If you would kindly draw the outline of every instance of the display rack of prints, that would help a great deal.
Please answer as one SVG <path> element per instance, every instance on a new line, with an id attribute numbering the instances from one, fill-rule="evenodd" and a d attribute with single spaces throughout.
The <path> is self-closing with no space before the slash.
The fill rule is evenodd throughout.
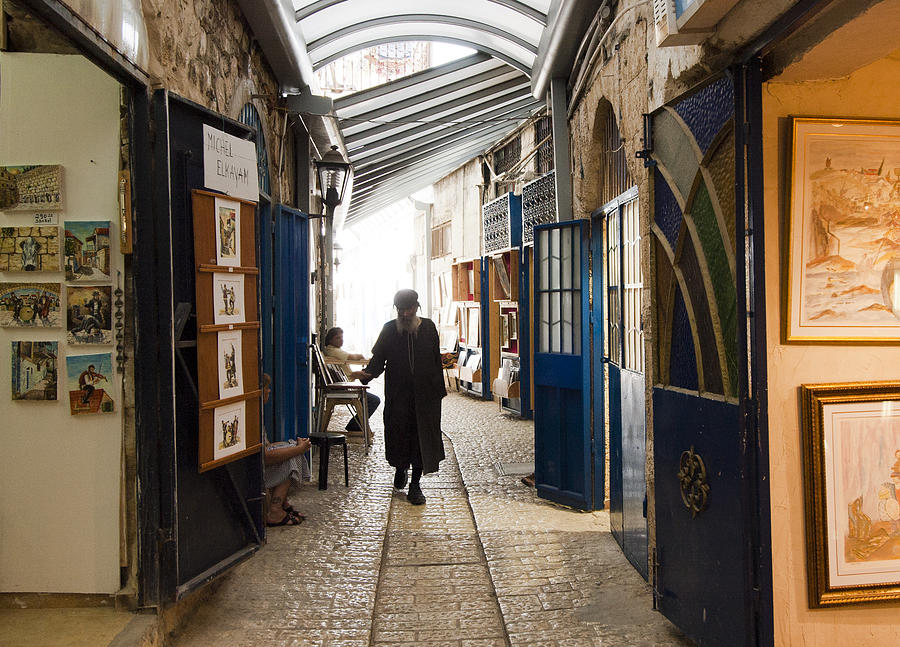
<path id="1" fill-rule="evenodd" d="M 258 314 L 255 203 L 195 189 L 192 194 L 196 280 L 197 346 L 197 386 L 199 398 L 199 470 L 203 472 L 258 452 L 261 445 L 261 396 L 258 346 L 260 326 Z"/>

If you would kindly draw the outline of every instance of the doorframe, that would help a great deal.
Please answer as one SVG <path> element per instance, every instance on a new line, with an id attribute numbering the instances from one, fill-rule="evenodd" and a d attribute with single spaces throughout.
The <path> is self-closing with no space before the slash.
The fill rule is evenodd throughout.
<path id="1" fill-rule="evenodd" d="M 736 239 L 743 252 L 738 255 L 742 262 L 736 263 L 738 312 L 746 312 L 747 319 L 738 338 L 738 355 L 747 363 L 739 373 L 739 404 L 746 448 L 744 467 L 746 472 L 743 516 L 747 519 L 748 533 L 745 546 L 748 581 L 754 584 L 756 603 L 748 622 L 755 645 L 774 645 L 774 611 L 771 543 L 771 525 L 767 380 L 767 361 L 765 267 L 763 192 L 764 188 L 762 126 L 762 64 L 758 58 L 734 67 L 735 120 L 740 119 L 740 127 L 736 127 L 735 176 L 735 205 L 743 205 L 743 216 L 736 220 Z M 748 245 L 750 249 L 750 259 L 745 258 Z M 746 296 L 747 288 L 750 293 L 749 303 Z M 747 273 L 747 260 L 751 269 Z"/>

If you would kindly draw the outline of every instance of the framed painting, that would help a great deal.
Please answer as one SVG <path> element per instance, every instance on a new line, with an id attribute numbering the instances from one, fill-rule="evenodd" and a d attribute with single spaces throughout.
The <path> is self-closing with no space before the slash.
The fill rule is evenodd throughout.
<path id="1" fill-rule="evenodd" d="M 57 400 L 57 375 L 58 341 L 13 341 L 11 351 L 11 389 L 12 400 L 37 401 Z"/>
<path id="2" fill-rule="evenodd" d="M 900 599 L 900 441 L 900 382 L 874 382 L 870 383 L 819 384 L 801 386 L 801 400 L 809 605 L 815 607 Z"/>
<path id="3" fill-rule="evenodd" d="M 900 342 L 900 121 L 877 121 L 795 118 L 793 122 L 792 178 L 787 260 L 788 264 L 785 316 L 785 341 Z"/>
<path id="4" fill-rule="evenodd" d="M 62 322 L 60 307 L 61 283 L 0 283 L 0 327 L 60 327 Z"/>
<path id="5" fill-rule="evenodd" d="M 67 328 L 67 340 L 69 344 L 112 344 L 112 312 L 111 285 L 95 285 L 93 286 L 66 286 L 67 302 L 66 306 Z"/>
<path id="6" fill-rule="evenodd" d="M 65 220 L 64 227 L 65 279 L 71 282 L 85 282 L 108 281 L 111 276 L 110 221 L 75 221 Z"/>
<path id="7" fill-rule="evenodd" d="M 67 387 L 71 415 L 78 415 L 114 412 L 115 408 L 110 379 L 113 370 L 111 352 L 86 355 L 67 355 L 66 362 Z"/>
<path id="8" fill-rule="evenodd" d="M 20 272 L 56 272 L 60 270 L 59 255 L 59 245 L 58 226 L 30 226 L 28 227 L 0 227 L 0 271 Z"/>

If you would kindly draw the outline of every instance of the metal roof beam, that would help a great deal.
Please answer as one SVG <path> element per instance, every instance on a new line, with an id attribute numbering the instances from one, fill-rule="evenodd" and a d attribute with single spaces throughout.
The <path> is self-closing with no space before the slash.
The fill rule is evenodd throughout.
<path id="1" fill-rule="evenodd" d="M 433 41 L 444 42 L 483 51 L 521 71 L 530 77 L 531 65 L 519 60 L 496 49 L 487 47 L 480 43 L 466 39 L 427 34 L 418 34 L 411 33 L 407 34 L 378 38 L 363 42 L 355 43 L 336 52 L 322 59 L 314 60 L 313 69 L 317 71 L 328 64 L 350 53 L 390 42 L 417 41 Z M 310 51 L 311 57 L 314 52 Z"/>
<path id="2" fill-rule="evenodd" d="M 518 0 L 487 0 L 490 2 L 511 9 L 516 12 L 531 19 L 543 26 L 547 25 L 547 19 L 546 15 L 534 8 L 529 6 Z M 295 10 L 295 18 L 298 23 L 318 12 L 347 0 L 318 0 L 318 1 L 300 9 Z"/>
<path id="3" fill-rule="evenodd" d="M 497 68 L 424 92 L 418 93 L 404 100 L 386 103 L 374 109 L 355 115 L 351 118 L 342 118 L 339 113 L 339 119 L 348 119 L 365 121 L 376 119 L 390 113 L 399 111 L 459 91 L 464 91 L 478 84 L 490 81 L 511 73 L 510 69 L 504 66 L 503 68 Z"/>
<path id="4" fill-rule="evenodd" d="M 393 129 L 403 128 L 433 118 L 433 125 L 441 126 L 454 121 L 455 114 L 448 111 L 471 105 L 476 102 L 485 110 L 497 105 L 489 100 L 495 97 L 508 97 L 507 101 L 522 96 L 521 89 L 529 85 L 520 78 L 507 81 L 446 101 L 417 112 L 392 117 L 388 116 L 384 120 L 367 123 L 369 120 L 354 117 L 342 119 L 338 117 L 339 126 L 350 142 L 357 134 L 378 132 L 385 133 Z"/>
<path id="5" fill-rule="evenodd" d="M 468 96 L 457 99 L 440 106 L 435 107 L 407 116 L 402 120 L 408 122 L 421 121 L 456 108 L 467 107 L 452 115 L 448 120 L 455 121 L 476 114 L 490 108 L 494 105 L 517 100 L 523 97 L 527 101 L 533 102 L 534 98 L 530 94 L 524 95 L 521 90 L 523 84 L 530 92 L 530 86 L 526 83 L 520 81 L 512 83 L 508 82 L 503 85 L 503 91 L 499 87 L 486 89 Z M 352 135 L 345 136 L 345 141 L 349 145 L 384 134 L 398 127 L 398 124 L 382 124 Z M 443 125 L 439 122 L 428 122 L 419 126 L 403 131 L 411 136 L 416 131 L 426 130 Z M 476 101 L 480 101 L 477 105 L 471 105 Z"/>
<path id="6" fill-rule="evenodd" d="M 511 122 L 519 122 L 527 117 L 542 105 L 530 98 L 525 98 L 515 103 L 492 111 L 484 116 L 501 118 L 506 126 Z M 409 136 L 405 130 L 402 137 L 397 136 L 386 138 L 393 141 L 387 142 L 381 139 L 371 150 L 375 153 L 381 153 L 387 150 L 401 149 L 405 147 L 401 142 L 406 142 L 405 146 L 414 145 L 419 142 L 422 138 L 414 139 L 415 135 Z M 429 138 L 438 137 L 446 133 L 455 131 L 463 128 L 490 125 L 491 121 L 486 120 L 475 124 L 462 124 L 442 129 L 433 129 L 432 133 L 428 135 Z M 353 163 L 357 163 L 358 157 L 350 157 Z"/>
<path id="7" fill-rule="evenodd" d="M 499 27 L 475 20 L 453 16 L 438 14 L 397 14 L 383 16 L 353 24 L 334 31 L 306 44 L 310 53 L 343 37 L 385 25 L 394 25 L 404 23 L 432 23 L 440 25 L 448 25 L 470 29 L 491 34 L 525 49 L 536 55 L 538 50 L 536 45 Z"/>
<path id="8" fill-rule="evenodd" d="M 410 147 L 404 147 L 400 146 L 382 150 L 377 153 L 367 157 L 353 158 L 354 169 L 362 172 L 369 166 L 382 163 L 389 163 L 393 158 L 408 154 L 416 154 L 423 151 L 429 150 L 433 151 L 456 140 L 477 135 L 481 131 L 491 127 L 491 124 L 477 124 L 472 126 L 448 128 L 430 135 L 426 138 L 420 138 L 410 142 Z M 509 127 L 506 123 L 502 127 Z"/>
<path id="9" fill-rule="evenodd" d="M 473 146 L 472 141 L 462 141 L 441 150 L 438 156 L 432 151 L 427 151 L 416 155 L 404 156 L 391 163 L 377 166 L 368 171 L 355 172 L 355 187 L 359 190 L 365 189 L 375 181 L 386 176 L 392 176 L 405 169 L 415 165 L 421 161 L 452 154 L 460 150 L 467 150 Z M 479 140 L 486 138 L 493 139 L 508 131 L 507 127 L 496 127 L 480 133 Z"/>
<path id="10" fill-rule="evenodd" d="M 334 103 L 336 110 L 344 109 L 363 102 L 379 98 L 396 91 L 438 78 L 492 60 L 490 56 L 482 52 L 477 52 L 470 56 L 435 67 L 377 86 L 351 94 L 345 97 L 335 98 Z"/>
<path id="11" fill-rule="evenodd" d="M 401 181 L 410 173 L 403 173 L 404 169 L 410 169 L 412 173 L 416 173 L 441 166 L 446 163 L 447 155 L 432 156 L 433 162 L 424 164 L 406 164 L 396 169 L 386 177 L 382 174 L 380 179 L 376 177 L 362 180 L 354 185 L 354 198 L 361 198 L 378 189 L 385 182 Z M 468 159 L 482 153 L 485 146 L 492 143 L 501 137 L 504 131 L 489 132 L 461 147 L 457 147 L 446 154 L 456 154 L 450 159 Z"/>

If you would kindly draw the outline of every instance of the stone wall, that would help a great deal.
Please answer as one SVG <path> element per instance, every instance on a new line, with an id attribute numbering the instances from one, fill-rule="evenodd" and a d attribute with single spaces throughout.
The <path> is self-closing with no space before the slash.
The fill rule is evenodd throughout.
<path id="1" fill-rule="evenodd" d="M 148 35 L 150 56 L 149 70 L 154 86 L 163 87 L 180 96 L 237 120 L 244 105 L 252 101 L 260 116 L 268 155 L 272 200 L 295 204 L 292 181 L 294 164 L 292 138 L 282 136 L 286 114 L 279 96 L 279 87 L 276 79 L 236 2 L 232 0 L 197 0 L 193 2 L 164 0 L 143 0 L 142 5 Z"/>

